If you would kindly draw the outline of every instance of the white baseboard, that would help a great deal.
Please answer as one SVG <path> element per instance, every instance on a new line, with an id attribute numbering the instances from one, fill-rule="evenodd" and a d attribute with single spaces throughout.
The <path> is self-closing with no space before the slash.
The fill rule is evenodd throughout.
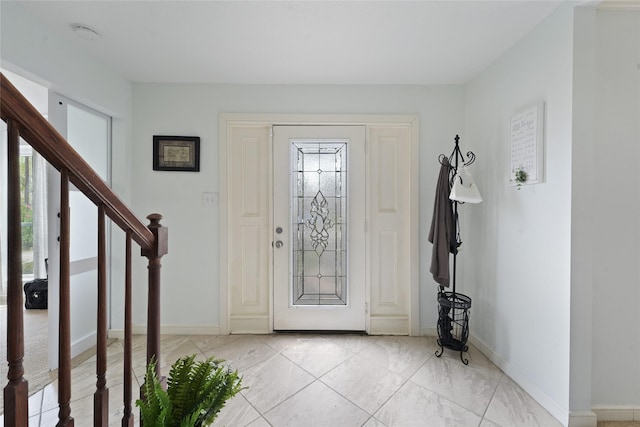
<path id="1" fill-rule="evenodd" d="M 592 410 L 597 416 L 598 421 L 640 421 L 640 406 L 615 406 L 611 407 L 599 406 L 595 406 Z"/>
<path id="2" fill-rule="evenodd" d="M 433 327 L 420 327 L 419 331 L 419 335 L 422 336 L 430 336 L 437 337 L 438 335 L 437 328 Z"/>
<path id="3" fill-rule="evenodd" d="M 588 411 L 582 412 L 570 412 L 569 416 L 569 420 L 568 427 L 597 427 L 598 418 L 594 412 Z"/>
<path id="4" fill-rule="evenodd" d="M 569 411 L 560 405 L 537 386 L 531 382 L 523 372 L 515 368 L 494 352 L 478 338 L 471 334 L 469 342 L 473 345 L 482 353 L 487 357 L 524 390 L 534 399 L 555 418 L 565 426 L 569 425 Z"/>
<path id="5" fill-rule="evenodd" d="M 71 343 L 71 356 L 72 358 L 77 356 L 96 345 L 97 337 L 97 333 L 94 332 L 89 334 L 82 338 Z"/>
<path id="6" fill-rule="evenodd" d="M 164 326 L 161 326 L 161 335 L 220 335 L 219 326 L 212 326 L 208 327 L 202 326 L 175 326 L 168 325 Z M 108 333 L 109 338 L 124 339 L 124 329 L 110 329 Z M 132 332 L 135 335 L 146 335 L 147 331 L 146 325 L 134 325 Z"/>
<path id="7" fill-rule="evenodd" d="M 370 328 L 369 333 L 372 335 L 410 335 L 409 319 L 408 316 L 372 316 L 370 318 Z"/>
<path id="8" fill-rule="evenodd" d="M 228 324 L 229 330 L 229 334 L 269 334 L 272 332 L 268 315 L 266 316 L 231 316 Z"/>

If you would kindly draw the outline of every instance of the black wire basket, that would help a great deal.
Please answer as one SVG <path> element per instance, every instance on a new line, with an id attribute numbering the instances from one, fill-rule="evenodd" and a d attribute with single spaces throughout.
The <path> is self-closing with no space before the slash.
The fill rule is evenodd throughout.
<path id="1" fill-rule="evenodd" d="M 441 356 L 445 348 L 460 352 L 460 358 L 466 366 L 469 360 L 463 357 L 463 353 L 468 351 L 468 347 L 467 343 L 469 332 L 469 315 L 472 302 L 471 298 L 463 294 L 452 292 L 438 292 L 438 322 L 437 326 L 438 334 L 438 338 L 437 342 L 440 348 L 436 353 L 437 358 Z"/>

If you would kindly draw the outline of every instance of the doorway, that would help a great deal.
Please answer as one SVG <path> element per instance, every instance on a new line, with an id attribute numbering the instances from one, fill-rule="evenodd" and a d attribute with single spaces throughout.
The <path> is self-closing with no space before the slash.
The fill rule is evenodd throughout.
<path id="1" fill-rule="evenodd" d="M 417 116 L 349 116 L 257 114 L 222 114 L 220 120 L 220 333 L 269 333 L 280 330 L 358 330 L 373 334 L 419 335 L 418 252 L 418 122 Z"/>
<path id="2" fill-rule="evenodd" d="M 39 278 L 43 279 L 47 277 L 46 263 L 48 246 L 47 199 L 47 162 L 21 138 L 19 147 L 20 155 L 20 195 L 22 231 L 22 283 Z M 30 390 L 41 389 L 55 379 L 50 374 L 47 360 L 48 348 L 48 310 L 38 310 L 23 311 L 24 333 L 24 354 L 23 363 Z M 6 339 L 7 317 L 6 297 L 7 285 L 7 185 L 6 177 L 7 163 L 7 131 L 5 122 L 0 120 L 0 198 L 0 334 L 3 338 L 0 342 L 0 355 L 6 367 L 7 345 Z M 0 70 L 37 110 L 43 117 L 48 118 L 48 89 L 39 83 L 6 70 Z M 2 370 L 3 374 L 0 385 L 3 389 L 8 382 L 6 371 Z"/>
<path id="3" fill-rule="evenodd" d="M 69 190 L 70 219 L 70 264 L 71 358 L 94 346 L 96 341 L 97 309 L 97 270 L 98 238 L 97 223 L 98 213 L 97 206 L 72 184 Z M 56 129 L 106 183 L 110 184 L 111 134 L 111 117 L 54 92 L 49 93 L 49 121 Z M 49 190 L 48 195 L 49 217 L 49 274 L 49 368 L 54 369 L 58 368 L 59 310 L 59 271 L 60 250 L 58 236 L 60 230 L 58 213 L 60 209 L 60 173 L 50 166 L 48 173 Z M 107 242 L 107 253 L 111 251 Z"/>

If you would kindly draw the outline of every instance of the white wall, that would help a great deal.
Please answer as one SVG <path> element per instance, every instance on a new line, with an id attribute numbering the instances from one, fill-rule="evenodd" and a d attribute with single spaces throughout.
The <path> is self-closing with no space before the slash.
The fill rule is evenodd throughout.
<path id="1" fill-rule="evenodd" d="M 53 91 L 57 92 L 113 117 L 112 130 L 113 139 L 112 154 L 112 187 L 125 201 L 129 201 L 130 193 L 131 108 L 132 98 L 131 83 L 94 60 L 87 53 L 73 48 L 61 37 L 45 30 L 33 16 L 23 10 L 19 2 L 0 2 L 0 55 L 2 67 L 39 83 Z M 114 255 L 112 262 L 112 276 L 115 288 L 113 310 L 114 321 L 120 321 L 123 316 L 122 299 L 118 290 L 123 278 L 123 265 L 122 256 L 124 245 L 122 232 L 113 232 Z M 146 280 L 141 285 L 146 287 Z"/>
<path id="2" fill-rule="evenodd" d="M 640 261 L 640 175 L 637 163 L 640 155 L 640 11 L 599 9 L 596 16 L 595 59 L 596 63 L 595 98 L 593 136 L 585 150 L 592 150 L 594 160 L 588 173 L 592 176 L 591 180 L 582 182 L 579 177 L 574 177 L 574 188 L 594 185 L 587 190 L 592 192 L 591 205 L 585 207 L 590 213 L 594 228 L 590 230 L 593 236 L 592 254 L 593 292 L 592 407 L 597 408 L 640 407 Z"/>
<path id="3" fill-rule="evenodd" d="M 466 95 L 466 148 L 474 150 L 477 156 L 474 172 L 485 201 L 478 205 L 464 205 L 461 209 L 465 245 L 460 258 L 463 268 L 462 291 L 473 298 L 471 326 L 472 341 L 488 353 L 499 366 L 557 418 L 566 424 L 569 399 L 570 268 L 572 95 L 572 46 L 573 12 L 571 7 L 561 7 L 477 78 L 468 85 Z M 511 115 L 521 108 L 541 99 L 546 102 L 545 155 L 545 182 L 540 184 L 524 186 L 519 190 L 510 184 L 510 137 L 508 124 Z"/>
<path id="4" fill-rule="evenodd" d="M 422 328 L 434 330 L 437 318 L 435 298 L 436 286 L 428 272 L 431 248 L 426 239 L 431 218 L 435 184 L 438 172 L 437 155 L 442 152 L 449 153 L 453 146 L 453 137 L 462 130 L 464 91 L 458 86 L 302 86 L 134 84 L 134 98 L 133 161 L 135 165 L 132 180 L 135 212 L 160 212 L 164 217 L 162 223 L 169 227 L 169 254 L 163 257 L 162 285 L 163 325 L 183 330 L 218 327 L 219 261 L 219 215 L 217 209 L 202 208 L 202 192 L 219 192 L 218 167 L 218 115 L 223 112 L 246 113 L 418 114 L 420 118 L 420 218 L 421 301 L 420 324 Z M 201 169 L 199 173 L 177 172 L 153 172 L 152 167 L 152 139 L 153 135 L 188 135 L 201 137 Z M 137 307 L 134 323 L 143 325 L 146 321 L 142 307 Z M 142 281 L 147 272 L 138 268 L 136 279 Z"/>
<path id="5" fill-rule="evenodd" d="M 578 7 L 575 12 L 574 39 L 573 126 L 572 163 L 572 209 L 571 308 L 571 325 L 570 410 L 572 414 L 583 414 L 587 420 L 590 416 L 593 425 L 593 416 L 591 402 L 592 370 L 592 329 L 594 265 L 593 248 L 596 240 L 593 231 L 595 227 L 591 213 L 595 177 L 593 173 L 594 158 L 595 98 L 595 82 L 596 70 L 595 57 L 596 9 L 592 7 Z"/>
<path id="6" fill-rule="evenodd" d="M 574 121 L 572 205 L 571 394 L 571 413 L 594 411 L 600 420 L 614 419 L 625 420 L 640 419 L 640 301 L 640 192 L 638 188 L 640 177 L 634 163 L 640 152 L 640 11 L 584 7 L 576 10 L 574 89 Z"/>
<path id="7" fill-rule="evenodd" d="M 96 61 L 86 52 L 73 48 L 60 36 L 46 31 L 32 15 L 22 9 L 18 2 L 0 2 L 1 35 L 0 42 L 0 56 L 2 67 L 35 81 L 52 90 L 113 117 L 113 169 L 112 184 L 114 188 L 125 200 L 129 199 L 130 142 L 131 122 L 131 83 L 121 76 L 113 72 L 103 64 Z"/>

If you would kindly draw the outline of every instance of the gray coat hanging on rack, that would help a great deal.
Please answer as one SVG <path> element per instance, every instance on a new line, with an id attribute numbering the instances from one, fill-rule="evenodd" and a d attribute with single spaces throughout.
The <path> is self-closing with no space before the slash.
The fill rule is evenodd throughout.
<path id="1" fill-rule="evenodd" d="M 458 250 L 458 246 L 456 238 L 456 225 L 451 200 L 449 199 L 450 191 L 450 185 L 449 180 L 451 165 L 446 157 L 441 160 L 441 167 L 437 184 L 432 221 L 428 239 L 433 245 L 430 271 L 435 281 L 442 286 L 449 287 L 450 282 L 449 259 L 449 253 L 456 254 Z"/>

